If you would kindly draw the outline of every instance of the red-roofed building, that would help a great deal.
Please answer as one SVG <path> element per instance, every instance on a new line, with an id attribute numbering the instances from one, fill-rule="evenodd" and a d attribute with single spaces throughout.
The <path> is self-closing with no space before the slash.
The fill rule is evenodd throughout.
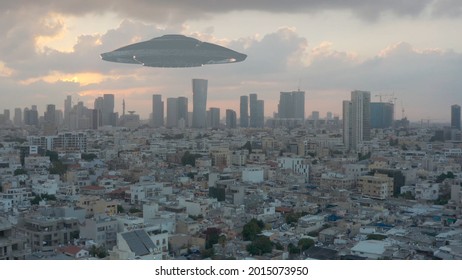
<path id="1" fill-rule="evenodd" d="M 74 258 L 77 259 L 79 259 L 89 257 L 89 251 L 86 250 L 77 246 L 71 245 L 70 246 L 60 247 L 57 250 L 57 251 Z"/>
<path id="2" fill-rule="evenodd" d="M 90 195 L 101 195 L 105 194 L 106 190 L 105 188 L 101 186 L 91 185 L 92 186 L 87 186 L 81 187 L 80 192 L 81 190 L 81 194 Z"/>

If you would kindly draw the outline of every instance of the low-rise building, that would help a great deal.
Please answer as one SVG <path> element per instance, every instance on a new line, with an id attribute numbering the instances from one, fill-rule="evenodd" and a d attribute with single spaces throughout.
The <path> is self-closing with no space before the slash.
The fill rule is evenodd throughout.
<path id="1" fill-rule="evenodd" d="M 385 199 L 393 195 L 393 178 L 387 176 L 383 174 L 377 174 L 374 176 L 361 176 L 358 183 L 360 191 L 363 196 L 378 199 Z"/>

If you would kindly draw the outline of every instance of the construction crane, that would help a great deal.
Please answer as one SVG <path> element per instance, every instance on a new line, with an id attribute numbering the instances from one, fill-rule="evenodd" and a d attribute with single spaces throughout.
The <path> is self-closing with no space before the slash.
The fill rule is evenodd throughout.
<path id="1" fill-rule="evenodd" d="M 430 122 L 433 121 L 439 120 L 441 119 L 426 118 L 422 118 L 421 121 L 421 128 L 423 128 L 424 120 L 427 124 L 426 127 L 429 128 L 430 128 Z"/>
<path id="2" fill-rule="evenodd" d="M 394 93 L 390 94 L 387 94 L 383 93 L 381 94 L 375 94 L 375 97 L 379 97 L 379 101 L 382 102 L 382 97 L 389 97 L 389 101 L 387 102 L 392 103 L 394 103 L 392 102 L 397 99 L 394 97 Z"/>

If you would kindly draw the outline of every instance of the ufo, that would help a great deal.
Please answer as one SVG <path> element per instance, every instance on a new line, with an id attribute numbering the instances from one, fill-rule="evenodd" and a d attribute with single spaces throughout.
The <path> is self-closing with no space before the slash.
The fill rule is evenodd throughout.
<path id="1" fill-rule="evenodd" d="M 122 47 L 110 52 L 103 53 L 100 55 L 103 60 L 113 62 L 133 64 L 139 64 L 143 66 L 152 67 L 179 68 L 186 67 L 197 67 L 210 64 L 220 64 L 240 62 L 246 59 L 247 55 L 235 51 L 218 45 L 202 41 L 182 35 L 166 35 L 149 40 L 136 43 Z"/>

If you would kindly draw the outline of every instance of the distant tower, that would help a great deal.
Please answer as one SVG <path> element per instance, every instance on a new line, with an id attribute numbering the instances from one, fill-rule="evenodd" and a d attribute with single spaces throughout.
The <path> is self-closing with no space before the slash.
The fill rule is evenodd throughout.
<path id="1" fill-rule="evenodd" d="M 249 100 L 248 96 L 241 96 L 240 99 L 240 127 L 247 128 L 245 127 L 249 127 Z"/>
<path id="2" fill-rule="evenodd" d="M 72 96 L 68 95 L 65 100 L 64 103 L 64 126 L 67 128 L 71 127 L 70 126 L 70 116 L 72 109 Z"/>
<path id="3" fill-rule="evenodd" d="M 394 105 L 393 103 L 383 102 L 371 102 L 370 105 L 371 122 L 370 124 L 371 128 L 381 128 L 379 129 L 387 128 L 391 127 L 393 125 L 394 117 Z"/>
<path id="4" fill-rule="evenodd" d="M 451 127 L 458 130 L 461 130 L 461 106 L 459 105 L 452 105 L 451 108 Z"/>
<path id="5" fill-rule="evenodd" d="M 184 122 L 184 126 L 187 127 L 189 122 L 188 111 L 188 98 L 184 97 L 178 97 L 177 100 L 177 118 L 178 122 Z"/>
<path id="6" fill-rule="evenodd" d="M 264 100 L 257 100 L 257 104 L 256 106 L 257 110 L 256 119 L 256 127 L 261 128 L 265 127 L 264 126 Z"/>
<path id="7" fill-rule="evenodd" d="M 209 109 L 209 124 L 210 128 L 215 129 L 219 128 L 220 126 L 220 108 L 213 108 L 213 107 Z"/>
<path id="8" fill-rule="evenodd" d="M 252 93 L 250 94 L 249 95 L 249 101 L 250 115 L 249 126 L 252 127 L 257 127 L 257 95 L 256 93 Z"/>
<path id="9" fill-rule="evenodd" d="M 123 106 L 122 110 L 123 108 L 122 116 L 125 116 L 125 107 L 126 109 L 125 105 L 125 101 L 123 98 L 122 108 Z"/>
<path id="10" fill-rule="evenodd" d="M 178 103 L 177 98 L 167 98 L 167 118 L 166 127 L 172 128 L 173 127 L 177 127 L 178 121 L 178 116 L 177 101 Z"/>
<path id="11" fill-rule="evenodd" d="M 230 129 L 232 129 L 236 128 L 236 121 L 237 123 L 236 116 L 236 112 L 234 110 L 228 109 L 226 111 L 226 127 Z"/>
<path id="12" fill-rule="evenodd" d="M 343 103 L 344 141 L 345 146 L 352 150 L 356 150 L 358 145 L 364 141 L 370 140 L 370 92 L 366 91 L 360 91 L 356 90 L 351 92 L 351 101 L 344 101 Z"/>
<path id="13" fill-rule="evenodd" d="M 46 111 L 44 114 L 44 134 L 47 135 L 55 135 L 57 132 L 57 125 L 56 106 L 53 104 L 48 104 L 47 107 Z"/>
<path id="14" fill-rule="evenodd" d="M 13 122 L 15 126 L 21 126 L 22 124 L 22 112 L 21 108 L 15 108 L 14 113 Z"/>
<path id="15" fill-rule="evenodd" d="M 105 94 L 104 93 L 103 98 L 102 118 L 103 125 L 108 125 L 115 126 L 114 109 L 115 100 L 113 94 Z"/>
<path id="16" fill-rule="evenodd" d="M 293 91 L 291 92 L 280 92 L 280 100 L 278 106 L 278 117 L 284 119 L 299 119 L 303 121 L 305 118 L 305 91 Z"/>
<path id="17" fill-rule="evenodd" d="M 193 113 L 192 128 L 205 128 L 206 126 L 207 115 L 206 110 L 207 93 L 208 81 L 203 79 L 192 79 L 193 93 Z"/>
<path id="18" fill-rule="evenodd" d="M 154 94 L 152 97 L 152 126 L 155 128 L 162 127 L 164 124 L 164 103 L 162 100 L 162 95 Z"/>
<path id="19" fill-rule="evenodd" d="M 326 115 L 326 120 L 331 121 L 329 120 L 333 120 L 333 113 L 331 112 L 327 112 Z"/>

